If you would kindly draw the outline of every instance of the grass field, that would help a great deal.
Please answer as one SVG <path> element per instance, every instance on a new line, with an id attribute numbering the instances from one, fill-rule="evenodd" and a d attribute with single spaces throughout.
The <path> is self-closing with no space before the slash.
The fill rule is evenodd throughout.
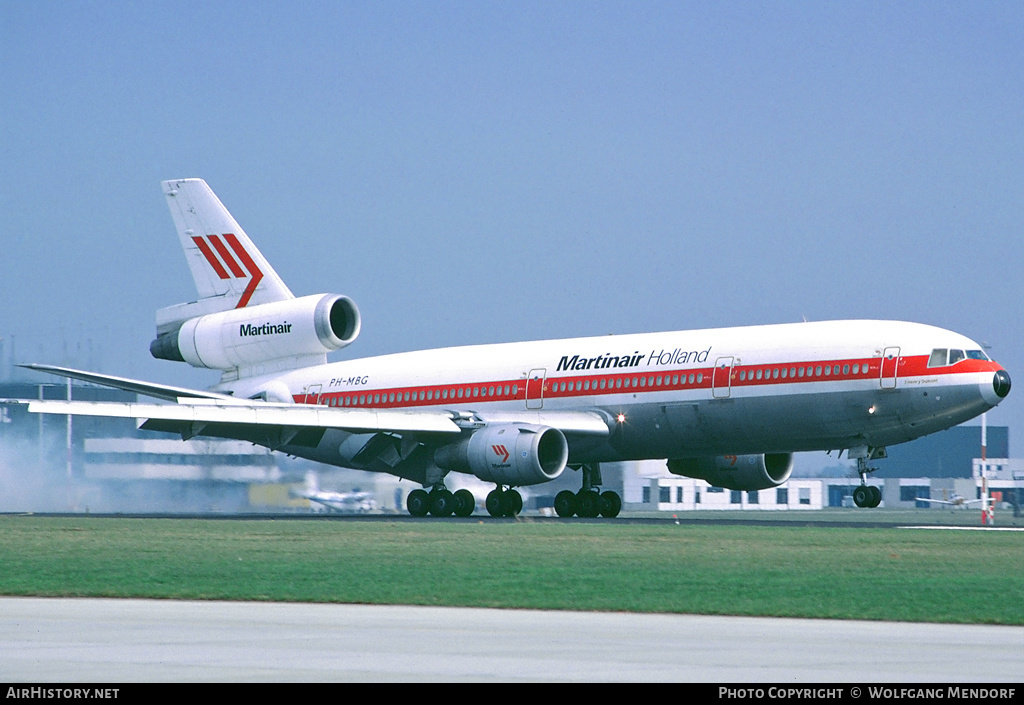
<path id="1" fill-rule="evenodd" d="M 516 522 L 233 520 L 4 516 L 0 518 L 0 594 L 333 602 L 720 614 L 1006 624 L 1024 625 L 1024 533 L 1007 532 L 779 526 L 580 523 L 534 520 Z"/>

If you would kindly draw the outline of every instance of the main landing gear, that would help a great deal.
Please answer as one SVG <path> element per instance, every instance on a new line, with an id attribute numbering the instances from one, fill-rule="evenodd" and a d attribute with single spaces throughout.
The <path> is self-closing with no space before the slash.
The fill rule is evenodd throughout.
<path id="1" fill-rule="evenodd" d="M 407 498 L 407 509 L 413 517 L 423 517 L 429 514 L 438 517 L 445 517 L 453 515 L 461 517 L 469 517 L 475 509 L 475 499 L 472 493 L 466 489 L 461 489 L 453 493 L 441 485 L 434 487 L 429 493 L 422 489 L 417 489 L 410 492 Z"/>
<path id="2" fill-rule="evenodd" d="M 453 493 L 439 484 L 429 491 L 417 489 L 409 493 L 406 504 L 410 515 L 417 517 L 423 517 L 429 514 L 436 517 L 445 517 L 454 515 L 458 517 L 470 517 L 475 509 L 476 499 L 468 489 L 461 489 Z M 495 517 L 514 517 L 522 511 L 523 501 L 520 493 L 512 488 L 504 489 L 499 485 L 496 489 L 489 493 L 486 499 L 486 507 L 489 514 Z"/>
<path id="3" fill-rule="evenodd" d="M 566 490 L 559 492 L 556 496 L 554 502 L 554 508 L 559 517 L 567 518 L 575 515 L 585 518 L 593 518 L 599 515 L 608 518 L 615 518 L 621 510 L 622 504 L 621 497 L 613 491 L 600 492 L 599 486 L 602 482 L 599 463 L 579 466 L 583 473 L 583 485 L 580 491 L 576 493 Z"/>
<path id="4" fill-rule="evenodd" d="M 867 485 L 866 480 L 867 474 L 876 470 L 867 466 L 867 458 L 863 457 L 857 457 L 857 470 L 861 480 L 861 484 L 853 491 L 853 499 L 856 506 L 862 508 L 874 508 L 879 506 L 882 496 L 880 489 L 872 485 Z M 884 449 L 882 451 L 884 455 Z"/>
<path id="5" fill-rule="evenodd" d="M 499 484 L 496 489 L 492 491 L 487 495 L 485 503 L 488 513 L 493 517 L 513 517 L 518 515 L 522 511 L 523 505 L 522 495 L 516 490 L 511 488 L 503 489 Z"/>

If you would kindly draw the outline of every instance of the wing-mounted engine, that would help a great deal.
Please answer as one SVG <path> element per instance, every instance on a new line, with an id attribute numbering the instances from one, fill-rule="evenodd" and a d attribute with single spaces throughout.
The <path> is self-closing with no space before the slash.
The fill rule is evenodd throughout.
<path id="1" fill-rule="evenodd" d="M 440 468 L 447 470 L 471 473 L 486 481 L 513 486 L 533 485 L 553 480 L 561 474 L 568 460 L 568 444 L 562 432 L 555 428 L 528 424 L 509 424 L 487 426 L 472 433 L 469 437 L 435 450 L 434 461 Z"/>
<path id="2" fill-rule="evenodd" d="M 764 454 L 676 459 L 668 459 L 667 464 L 669 471 L 675 474 L 704 480 L 714 486 L 735 490 L 750 491 L 772 488 L 780 485 L 790 478 L 794 462 L 792 453 L 770 453 Z"/>
<path id="3" fill-rule="evenodd" d="M 358 309 L 352 300 L 342 295 L 321 294 L 228 310 L 186 319 L 178 326 L 161 332 L 149 347 L 155 358 L 186 362 L 195 367 L 223 370 L 252 368 L 272 362 L 277 369 L 288 367 L 290 361 L 307 364 L 326 361 L 326 354 L 344 347 L 354 341 L 360 331 L 361 321 Z"/>

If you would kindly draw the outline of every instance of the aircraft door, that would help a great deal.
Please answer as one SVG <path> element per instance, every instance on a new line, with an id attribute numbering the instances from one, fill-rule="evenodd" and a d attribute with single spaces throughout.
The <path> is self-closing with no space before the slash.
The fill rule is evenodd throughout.
<path id="1" fill-rule="evenodd" d="M 530 371 L 526 384 L 526 409 L 543 409 L 543 396 L 546 385 L 546 368 L 538 368 Z"/>
<path id="2" fill-rule="evenodd" d="M 318 404 L 320 401 L 320 396 L 322 388 L 322 384 L 315 384 L 307 387 L 305 393 L 304 403 L 309 404 Z"/>
<path id="3" fill-rule="evenodd" d="M 882 389 L 892 389 L 896 388 L 897 378 L 897 371 L 900 351 L 900 347 L 888 347 L 884 349 L 881 362 L 880 383 Z"/>
<path id="4" fill-rule="evenodd" d="M 717 358 L 712 375 L 712 388 L 713 398 L 729 398 L 731 394 L 731 381 L 734 359 L 731 355 Z"/>

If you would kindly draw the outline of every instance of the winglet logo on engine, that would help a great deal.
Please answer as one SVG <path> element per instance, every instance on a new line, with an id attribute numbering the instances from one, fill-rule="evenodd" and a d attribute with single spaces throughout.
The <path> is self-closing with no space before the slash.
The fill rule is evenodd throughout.
<path id="1" fill-rule="evenodd" d="M 222 236 L 213 234 L 203 237 L 193 236 L 192 240 L 219 277 L 223 279 L 251 277 L 235 308 L 242 308 L 246 306 L 263 277 L 263 273 L 242 246 L 234 234 L 227 233 Z M 228 241 L 226 246 L 224 240 Z"/>
<path id="2" fill-rule="evenodd" d="M 508 460 L 510 454 L 504 445 L 493 445 L 492 449 L 497 456 L 502 456 L 501 462 L 505 464 Z"/>

